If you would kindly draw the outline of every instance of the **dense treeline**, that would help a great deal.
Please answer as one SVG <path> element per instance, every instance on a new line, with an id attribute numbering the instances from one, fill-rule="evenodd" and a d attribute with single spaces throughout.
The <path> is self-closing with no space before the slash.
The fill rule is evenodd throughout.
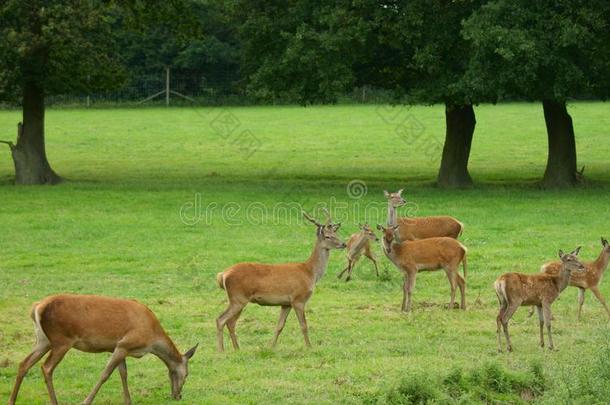
<path id="1" fill-rule="evenodd" d="M 0 6 L 0 75 L 0 101 L 20 103 L 24 112 L 17 142 L 10 145 L 19 184 L 55 183 L 60 180 L 48 163 L 44 147 L 44 118 L 45 98 L 54 95 L 118 89 L 146 74 L 156 72 L 167 66 L 193 74 L 189 87 L 202 87 L 202 80 L 221 85 L 225 90 L 262 103 L 331 103 L 353 88 L 370 86 L 390 92 L 397 103 L 444 103 L 446 114 L 446 136 L 437 183 L 444 187 L 467 186 L 473 183 L 467 167 L 476 123 L 476 104 L 511 99 L 542 101 L 549 145 L 549 156 L 542 184 L 546 186 L 570 186 L 578 183 L 575 139 L 572 121 L 566 106 L 569 99 L 580 97 L 606 98 L 610 92 L 610 3 L 604 0 L 544 0 L 533 2 L 525 0 L 387 0 L 326 1 L 314 0 L 174 0 L 162 3 L 147 1 L 33 1 L 5 0 Z"/>

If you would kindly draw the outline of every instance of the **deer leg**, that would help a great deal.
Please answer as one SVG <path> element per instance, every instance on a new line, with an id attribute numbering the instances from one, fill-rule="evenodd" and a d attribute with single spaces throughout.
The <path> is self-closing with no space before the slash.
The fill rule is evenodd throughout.
<path id="1" fill-rule="evenodd" d="M 311 348 L 311 344 L 308 335 L 308 328 L 305 316 L 304 309 L 304 304 L 293 304 L 293 307 L 295 311 L 301 327 L 302 332 L 304 337 L 305 343 L 308 348 Z"/>
<path id="2" fill-rule="evenodd" d="M 457 283 L 455 275 L 456 275 L 455 271 L 452 270 L 454 269 L 447 268 L 445 271 L 450 284 L 451 292 L 450 302 L 448 306 L 448 309 L 453 309 L 455 301 L 455 299 L 456 287 Z"/>
<path id="3" fill-rule="evenodd" d="M 244 306 L 240 306 L 240 304 L 235 303 L 231 303 L 227 309 L 217 318 L 217 336 L 218 352 L 224 352 L 223 331 L 224 327 L 228 321 L 232 318 L 242 310 Z"/>
<path id="4" fill-rule="evenodd" d="M 512 344 L 510 340 L 510 337 L 508 329 L 508 322 L 512 317 L 518 308 L 520 303 L 510 303 L 509 301 L 507 309 L 504 312 L 502 319 L 501 318 L 503 328 L 507 343 L 507 349 L 510 353 L 512 350 Z"/>
<path id="5" fill-rule="evenodd" d="M 240 311 L 230 319 L 228 320 L 226 324 L 230 334 L 230 336 L 234 350 L 239 350 L 239 346 L 235 330 L 237 321 L 242 311 L 240 308 Z"/>
<path id="6" fill-rule="evenodd" d="M 544 322 L 546 325 L 549 343 L 549 349 L 552 350 L 554 349 L 554 346 L 552 338 L 551 327 L 551 322 L 552 318 L 550 306 L 548 303 L 543 303 L 542 307 L 543 313 Z"/>
<path id="7" fill-rule="evenodd" d="M 541 306 L 535 306 L 537 307 L 532 307 L 532 311 L 535 309 L 537 311 L 539 320 L 540 338 L 540 346 L 544 348 L 544 335 L 543 337 L 544 322 L 543 311 Z"/>
<path id="8" fill-rule="evenodd" d="M 348 265 L 338 274 L 337 278 L 341 279 L 344 273 L 348 270 L 350 266 L 351 260 L 348 259 Z"/>
<path id="9" fill-rule="evenodd" d="M 348 273 L 345 281 L 347 282 L 351 280 L 351 278 L 354 266 L 355 266 L 356 260 L 351 260 L 353 261 L 350 261 L 348 269 Z"/>
<path id="10" fill-rule="evenodd" d="M 411 309 L 412 301 L 412 292 L 415 285 L 416 277 L 416 273 L 410 274 L 405 273 L 405 280 L 403 298 L 403 311 L 408 313 Z"/>
<path id="11" fill-rule="evenodd" d="M 499 297 L 498 298 L 500 305 L 500 309 L 496 319 L 497 323 L 497 331 L 498 347 L 498 351 L 502 353 L 502 343 L 501 338 L 502 324 L 503 326 L 502 320 L 504 316 L 504 314 L 507 308 L 507 303 L 504 301 Z"/>
<path id="12" fill-rule="evenodd" d="M 583 288 L 579 288 L 578 295 L 578 307 L 577 320 L 580 321 L 581 317 L 582 305 L 583 307 L 585 296 L 585 289 Z"/>
<path id="13" fill-rule="evenodd" d="M 128 389 L 127 376 L 127 368 L 125 359 L 123 359 L 118 365 L 119 372 L 121 379 L 123 389 L 123 393 L 125 405 L 131 405 L 131 399 L 130 394 Z"/>
<path id="14" fill-rule="evenodd" d="M 533 305 L 528 311 L 528 318 L 532 316 L 535 310 L 535 308 Z"/>
<path id="15" fill-rule="evenodd" d="M 71 345 L 66 344 L 66 345 L 54 347 L 51 350 L 49 355 L 46 359 L 42 366 L 42 370 L 45 381 L 49 395 L 51 404 L 56 405 L 58 404 L 57 399 L 54 388 L 52 379 L 54 370 L 59 363 L 70 349 Z"/>
<path id="16" fill-rule="evenodd" d="M 590 288 L 590 289 L 598 300 L 603 306 L 610 317 L 610 311 L 602 295 L 597 286 L 593 287 Z"/>
<path id="17" fill-rule="evenodd" d="M 14 387 L 9 400 L 9 405 L 14 405 L 21 385 L 24 378 L 27 373 L 31 367 L 35 364 L 50 350 L 50 346 L 48 341 L 38 343 L 31 353 L 20 363 L 18 372 Z"/>
<path id="18" fill-rule="evenodd" d="M 370 252 L 365 252 L 365 256 L 373 263 L 375 270 L 377 279 L 378 277 L 379 279 L 379 274 L 377 261 L 373 254 L 369 251 Z"/>
<path id="19" fill-rule="evenodd" d="M 464 310 L 466 309 L 465 291 L 466 287 L 466 283 L 464 278 L 456 271 L 457 281 L 461 296 L 461 309 Z"/>
<path id="20" fill-rule="evenodd" d="M 117 347 L 114 351 L 103 372 L 99 380 L 91 392 L 87 397 L 83 403 L 83 405 L 90 405 L 97 394 L 102 385 L 106 382 L 116 367 L 120 364 L 125 361 L 125 357 L 127 356 L 127 352 L 124 348 Z"/>
<path id="21" fill-rule="evenodd" d="M 289 306 L 282 306 L 281 308 L 279 320 L 277 325 L 272 343 L 272 347 L 275 347 L 279 336 L 283 329 L 285 325 L 286 320 L 292 307 Z"/>

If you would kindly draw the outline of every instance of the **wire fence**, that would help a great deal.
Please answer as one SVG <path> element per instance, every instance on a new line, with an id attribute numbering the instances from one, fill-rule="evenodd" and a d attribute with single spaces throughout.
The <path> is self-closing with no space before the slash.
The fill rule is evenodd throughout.
<path id="1" fill-rule="evenodd" d="M 261 102 L 247 95 L 242 85 L 240 76 L 229 72 L 219 75 L 206 75 L 199 72 L 177 69 L 164 68 L 155 73 L 132 74 L 119 89 L 100 93 L 55 95 L 47 98 L 47 104 L 54 106 L 80 107 L 127 106 L 186 106 L 199 105 L 203 106 L 259 104 Z M 339 103 L 387 103 L 392 101 L 392 95 L 387 91 L 368 86 L 354 88 L 337 99 Z"/>

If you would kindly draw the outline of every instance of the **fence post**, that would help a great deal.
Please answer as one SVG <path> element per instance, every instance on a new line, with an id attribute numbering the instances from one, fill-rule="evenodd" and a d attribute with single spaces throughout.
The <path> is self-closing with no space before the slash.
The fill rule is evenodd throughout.
<path id="1" fill-rule="evenodd" d="M 170 70 L 169 66 L 166 66 L 166 88 L 165 92 L 166 98 L 166 107 L 169 107 L 170 103 Z"/>

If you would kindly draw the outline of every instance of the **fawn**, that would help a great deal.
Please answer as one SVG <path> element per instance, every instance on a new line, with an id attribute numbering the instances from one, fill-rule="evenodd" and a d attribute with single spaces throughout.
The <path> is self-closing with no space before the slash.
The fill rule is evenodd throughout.
<path id="1" fill-rule="evenodd" d="M 347 243 L 347 267 L 336 276 L 340 279 L 347 270 L 346 282 L 350 281 L 353 269 L 355 265 L 362 255 L 362 254 L 374 263 L 377 278 L 379 275 L 377 262 L 372 251 L 371 250 L 370 241 L 378 241 L 378 238 L 368 224 L 360 225 L 359 224 L 360 232 L 351 235 Z"/>

